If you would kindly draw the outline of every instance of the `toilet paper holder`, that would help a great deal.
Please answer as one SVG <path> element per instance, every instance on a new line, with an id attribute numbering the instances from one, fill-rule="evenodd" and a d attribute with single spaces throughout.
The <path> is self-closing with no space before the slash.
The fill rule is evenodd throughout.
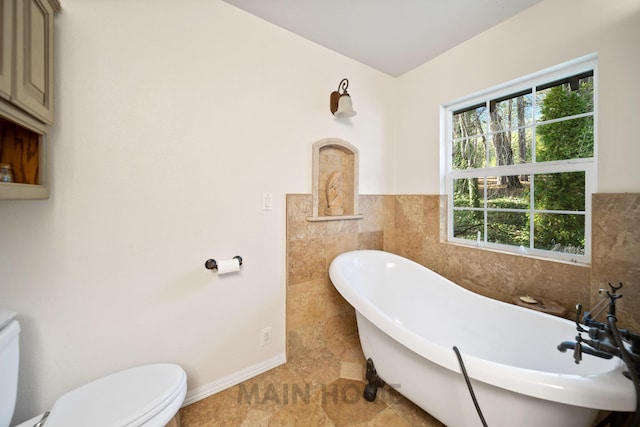
<path id="1" fill-rule="evenodd" d="M 211 270 L 217 270 L 218 266 L 216 260 L 214 259 L 208 259 L 205 263 L 205 268 Z M 239 263 L 241 267 L 243 263 L 242 257 L 238 255 L 233 257 L 233 259 L 237 259 Z"/>

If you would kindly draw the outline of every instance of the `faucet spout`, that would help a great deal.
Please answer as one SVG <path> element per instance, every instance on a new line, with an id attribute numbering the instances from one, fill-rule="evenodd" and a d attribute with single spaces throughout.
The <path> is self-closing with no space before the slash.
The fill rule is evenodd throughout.
<path id="1" fill-rule="evenodd" d="M 558 345 L 557 348 L 560 352 L 564 352 L 563 353 L 567 351 L 567 349 L 575 349 L 576 342 L 566 341 L 564 341 Z"/>
<path id="2" fill-rule="evenodd" d="M 588 346 L 579 345 L 578 343 L 569 341 L 564 341 L 557 346 L 558 351 L 565 353 L 567 349 L 576 350 L 577 347 L 579 350 L 574 352 L 574 359 L 576 359 L 576 364 L 581 360 L 580 353 L 584 353 L 605 359 L 612 359 L 613 355 L 605 352 L 596 350 Z"/>

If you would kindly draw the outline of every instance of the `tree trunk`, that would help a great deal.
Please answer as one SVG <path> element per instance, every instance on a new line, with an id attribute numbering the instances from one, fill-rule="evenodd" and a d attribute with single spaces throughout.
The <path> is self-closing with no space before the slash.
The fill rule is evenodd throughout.
<path id="1" fill-rule="evenodd" d="M 513 152 L 511 146 L 511 132 L 499 132 L 493 135 L 494 146 L 496 154 L 497 164 L 498 166 L 505 165 L 513 165 L 514 163 Z M 518 188 L 521 186 L 518 176 L 503 176 L 499 178 L 500 185 L 505 185 L 509 188 Z M 495 110 L 491 112 L 491 120 L 494 130 L 505 129 L 501 122 L 499 113 Z"/>

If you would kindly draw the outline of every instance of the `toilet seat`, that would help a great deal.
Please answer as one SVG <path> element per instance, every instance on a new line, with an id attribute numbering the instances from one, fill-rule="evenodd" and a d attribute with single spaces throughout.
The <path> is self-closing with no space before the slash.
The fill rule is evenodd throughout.
<path id="1" fill-rule="evenodd" d="M 73 390 L 58 398 L 45 422 L 44 427 L 83 427 L 87 426 L 112 427 L 164 426 L 170 421 L 182 404 L 186 393 L 186 375 L 180 366 L 172 364 L 152 364 L 125 370 L 99 379 Z"/>

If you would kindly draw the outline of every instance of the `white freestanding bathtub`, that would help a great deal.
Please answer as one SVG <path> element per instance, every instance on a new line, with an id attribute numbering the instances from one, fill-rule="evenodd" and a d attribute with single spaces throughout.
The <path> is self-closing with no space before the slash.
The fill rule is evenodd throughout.
<path id="1" fill-rule="evenodd" d="M 562 354 L 556 347 L 563 341 L 572 341 L 577 333 L 573 322 L 481 296 L 463 288 L 415 262 L 387 252 L 367 250 L 348 252 L 338 256 L 331 264 L 329 272 L 334 286 L 355 309 L 362 348 L 366 358 L 372 359 L 379 378 L 449 427 L 481 426 L 481 422 L 467 387 L 453 346 L 459 349 L 480 407 L 488 427 L 584 427 L 591 426 L 599 410 L 634 412 L 636 403 L 633 383 L 621 374 L 626 368 L 618 358 L 607 360 L 584 354 L 581 364 L 575 364 L 571 351 Z"/>

